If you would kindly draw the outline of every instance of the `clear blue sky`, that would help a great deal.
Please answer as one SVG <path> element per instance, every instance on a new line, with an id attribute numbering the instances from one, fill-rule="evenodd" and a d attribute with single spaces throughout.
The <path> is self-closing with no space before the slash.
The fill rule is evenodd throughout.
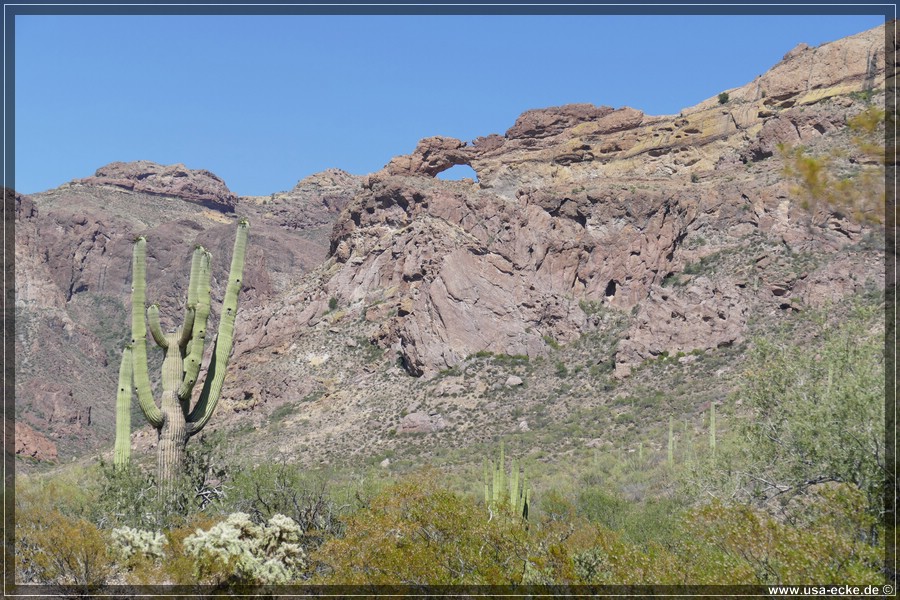
<path id="1" fill-rule="evenodd" d="M 16 17 L 15 125 L 16 189 L 24 193 L 43 191 L 92 173 L 109 162 L 142 159 L 214 171 L 239 195 L 264 195 L 289 189 L 304 176 L 335 166 L 358 175 L 378 170 L 396 155 L 410 153 L 420 138 L 440 134 L 466 140 L 507 130 L 524 110 L 578 102 L 639 108 L 649 114 L 673 114 L 729 88 L 742 85 L 768 69 L 799 42 L 818 45 L 883 24 L 881 16 L 85 16 L 20 16 Z"/>

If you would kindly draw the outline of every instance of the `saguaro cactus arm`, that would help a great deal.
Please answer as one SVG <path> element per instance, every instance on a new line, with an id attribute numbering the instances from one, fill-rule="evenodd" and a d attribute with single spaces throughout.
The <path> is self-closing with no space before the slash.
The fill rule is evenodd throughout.
<path id="1" fill-rule="evenodd" d="M 233 345 L 233 333 L 239 292 L 241 288 L 245 253 L 250 222 L 243 218 L 238 225 L 233 251 L 228 283 L 224 299 L 213 359 L 210 364 L 204 386 L 197 404 L 188 416 L 190 436 L 198 433 L 206 424 L 213 413 L 220 397 L 228 363 Z"/>
<path id="2" fill-rule="evenodd" d="M 116 411 L 116 434 L 114 450 L 114 465 L 121 468 L 130 461 L 131 439 L 131 419 L 132 383 L 132 345 L 127 345 L 123 351 L 122 360 L 120 365 L 118 387 Z"/>
<path id="3" fill-rule="evenodd" d="M 200 273 L 200 263 L 201 259 L 205 254 L 205 249 L 200 245 L 196 245 L 192 257 L 187 302 L 185 310 L 184 322 L 182 326 L 182 332 L 187 332 L 189 335 L 186 345 L 180 347 L 185 348 L 185 356 L 191 353 L 190 343 L 193 336 L 193 325 L 188 323 L 189 318 L 193 324 L 193 320 L 196 316 L 196 307 L 198 300 L 198 292 Z M 193 310 L 193 314 L 188 313 Z"/>
<path id="4" fill-rule="evenodd" d="M 146 252 L 146 239 L 142 236 L 135 241 L 133 252 L 132 277 L 133 281 L 132 294 L 132 358 L 134 383 L 140 406 L 147 420 L 152 426 L 158 428 L 163 424 L 163 416 L 153 399 L 147 364 L 146 335 L 147 328 L 145 318 L 146 272 L 145 260 Z"/>
<path id="5" fill-rule="evenodd" d="M 180 349 L 186 349 L 192 338 L 193 324 L 195 317 L 195 311 L 194 307 L 189 307 L 186 311 L 184 325 L 178 330 L 178 334 L 177 344 Z"/>
<path id="6" fill-rule="evenodd" d="M 164 349 L 168 349 L 168 342 L 164 333 L 161 328 L 158 304 L 152 304 L 147 310 L 148 322 L 151 334 L 157 345 Z"/>
<path id="7" fill-rule="evenodd" d="M 184 375 L 182 383 L 178 391 L 178 397 L 181 402 L 187 402 L 190 398 L 198 377 L 203 357 L 206 335 L 206 328 L 210 311 L 210 254 L 199 245 L 195 250 L 192 262 L 192 273 L 188 297 L 189 302 L 193 299 L 195 304 L 191 338 L 190 343 L 186 346 L 187 354 L 184 361 Z"/>

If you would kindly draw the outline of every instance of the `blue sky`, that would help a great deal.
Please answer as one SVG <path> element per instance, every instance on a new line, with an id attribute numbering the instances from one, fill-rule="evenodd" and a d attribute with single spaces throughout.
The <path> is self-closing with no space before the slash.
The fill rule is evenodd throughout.
<path id="1" fill-rule="evenodd" d="M 742 85 L 768 69 L 800 41 L 814 46 L 880 25 L 881 16 L 99 16 L 20 16 L 16 17 L 15 125 L 16 189 L 24 194 L 43 191 L 92 173 L 109 162 L 145 159 L 164 164 L 178 163 L 216 173 L 239 195 L 264 195 L 289 189 L 305 176 L 334 166 L 358 175 L 377 171 L 395 155 L 410 153 L 422 137 L 444 135 L 466 140 L 507 130 L 524 110 L 577 102 L 638 108 L 649 114 L 673 114 L 729 88 Z"/>

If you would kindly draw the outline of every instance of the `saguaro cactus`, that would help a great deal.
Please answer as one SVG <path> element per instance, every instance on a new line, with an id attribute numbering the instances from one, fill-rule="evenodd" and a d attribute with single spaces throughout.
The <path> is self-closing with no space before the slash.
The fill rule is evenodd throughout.
<path id="1" fill-rule="evenodd" d="M 671 468 L 674 467 L 674 444 L 673 423 L 673 419 L 670 415 L 669 421 L 668 436 L 667 459 L 668 466 Z"/>
<path id="2" fill-rule="evenodd" d="M 522 468 L 520 477 L 520 464 L 514 459 L 508 479 L 505 470 L 505 457 L 503 441 L 501 443 L 499 461 L 495 464 L 492 460 L 489 469 L 487 459 L 483 461 L 484 490 L 485 505 L 492 506 L 506 505 L 514 514 L 527 519 L 531 498 L 531 493 L 528 483 L 527 476 Z"/>
<path id="3" fill-rule="evenodd" d="M 173 332 L 162 332 L 157 304 L 145 308 L 146 282 L 146 239 L 140 236 L 135 242 L 133 252 L 132 329 L 131 354 L 134 384 L 142 411 L 146 419 L 158 432 L 158 476 L 162 496 L 181 471 L 185 445 L 190 437 L 200 432 L 212 416 L 219 399 L 233 343 L 233 333 L 249 227 L 248 221 L 242 219 L 238 224 L 229 276 L 212 357 L 199 399 L 194 406 L 190 406 L 192 393 L 198 378 L 205 344 L 207 319 L 210 311 L 210 254 L 201 246 L 196 247 L 192 259 L 188 296 L 183 325 Z M 148 321 L 152 337 L 165 353 L 162 368 L 162 392 L 159 404 L 154 400 L 148 373 L 146 342 Z"/>

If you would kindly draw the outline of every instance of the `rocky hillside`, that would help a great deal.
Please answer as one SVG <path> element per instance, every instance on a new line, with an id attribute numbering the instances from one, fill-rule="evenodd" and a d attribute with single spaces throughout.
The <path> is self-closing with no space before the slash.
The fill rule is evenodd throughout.
<path id="1" fill-rule="evenodd" d="M 232 432 L 243 452 L 260 458 L 280 451 L 304 463 L 329 463 L 389 456 L 402 447 L 422 454 L 489 441 L 496 435 L 521 434 L 525 450 L 563 452 L 570 447 L 605 444 L 636 426 L 635 397 L 666 395 L 670 407 L 688 416 L 725 397 L 749 338 L 799 313 L 883 290 L 884 255 L 879 233 L 824 205 L 805 211 L 784 175 L 778 145 L 803 145 L 819 156 L 840 150 L 847 169 L 861 169 L 866 160 L 854 144 L 846 121 L 883 101 L 886 76 L 883 27 L 815 48 L 800 45 L 758 79 L 671 116 L 650 116 L 632 108 L 574 105 L 526 111 L 507 132 L 466 142 L 444 137 L 428 138 L 378 172 L 360 178 L 333 169 L 304 179 L 292 190 L 267 197 L 238 198 L 213 173 L 145 162 L 108 164 L 89 177 L 31 197 L 16 197 L 17 418 L 35 435 L 55 444 L 61 461 L 110 446 L 117 354 L 127 338 L 131 240 L 140 233 L 148 238 L 148 296 L 159 301 L 164 319 L 180 316 L 192 247 L 199 242 L 213 251 L 213 314 L 221 298 L 237 214 L 251 219 L 252 231 L 231 370 L 215 426 Z M 479 180 L 443 181 L 434 176 L 461 163 L 473 167 Z M 139 448 L 154 445 L 152 429 L 138 427 L 133 438 Z"/>
<path id="2" fill-rule="evenodd" d="M 97 397 L 114 385 L 122 346 L 130 337 L 131 242 L 138 234 L 148 237 L 148 296 L 160 305 L 164 326 L 171 326 L 183 308 L 192 248 L 200 243 L 213 252 L 212 301 L 222 302 L 237 214 L 248 216 L 253 223 L 253 246 L 249 249 L 241 299 L 242 311 L 253 313 L 293 287 L 328 255 L 328 237 L 335 217 L 350 200 L 360 179 L 334 169 L 302 180 L 293 190 L 262 198 L 237 198 L 216 175 L 178 165 L 166 167 L 147 162 L 108 164 L 92 176 L 31 197 L 16 196 L 17 418 L 46 435 L 70 457 L 108 442 L 114 407 Z"/>

